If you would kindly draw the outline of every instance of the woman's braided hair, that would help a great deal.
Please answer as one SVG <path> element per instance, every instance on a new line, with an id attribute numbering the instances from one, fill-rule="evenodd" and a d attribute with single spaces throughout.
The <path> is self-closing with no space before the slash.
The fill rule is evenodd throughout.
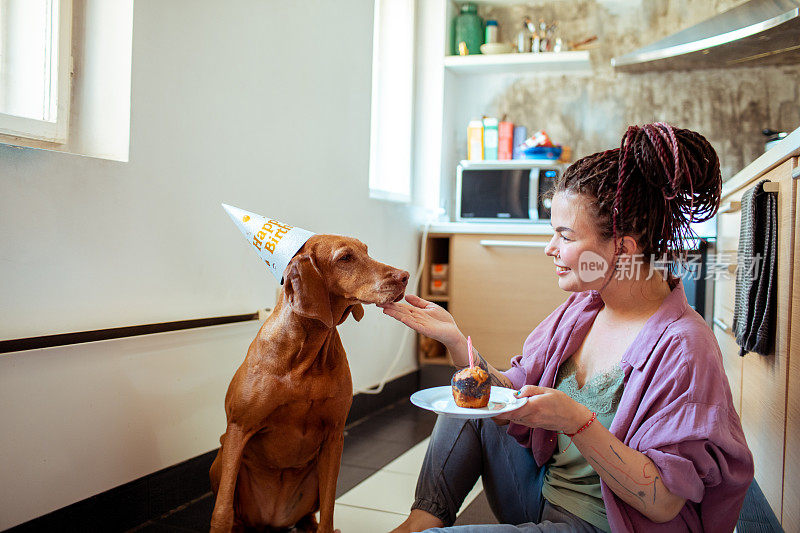
<path id="1" fill-rule="evenodd" d="M 722 183 L 718 157 L 710 143 L 700 134 L 690 130 L 674 128 L 667 123 L 655 123 L 642 126 L 630 126 L 622 139 L 620 148 L 596 153 L 578 160 L 559 177 L 551 194 L 567 191 L 589 197 L 593 206 L 601 235 L 604 239 L 615 238 L 615 255 L 621 253 L 616 247 L 618 237 L 628 235 L 635 236 L 646 263 L 652 259 L 673 261 L 684 257 L 686 239 L 697 238 L 689 223 L 706 221 L 714 216 L 718 209 Z"/>

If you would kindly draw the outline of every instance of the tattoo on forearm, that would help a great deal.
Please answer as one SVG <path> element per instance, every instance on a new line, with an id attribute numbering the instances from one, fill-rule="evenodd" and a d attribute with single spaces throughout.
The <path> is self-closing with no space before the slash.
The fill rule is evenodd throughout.
<path id="1" fill-rule="evenodd" d="M 632 491 L 618 480 L 614 475 L 593 457 L 588 457 L 587 460 L 592 462 L 595 465 L 605 471 L 608 476 L 613 480 L 621 487 L 627 491 L 633 496 L 640 500 L 644 509 L 646 509 L 646 503 L 644 500 L 644 493 L 640 491 L 640 493 L 638 494 Z"/>
<path id="2" fill-rule="evenodd" d="M 473 346 L 473 350 L 476 358 L 476 366 L 486 371 L 489 376 L 490 385 L 495 386 L 512 388 L 511 380 L 496 371 L 492 372 L 490 366 L 477 350 Z M 467 365 L 460 366 L 456 365 L 459 371 L 467 366 Z"/>
<path id="3" fill-rule="evenodd" d="M 609 445 L 609 447 L 616 457 L 624 464 L 625 464 L 625 462 L 614 449 L 612 445 Z"/>
<path id="4" fill-rule="evenodd" d="M 655 475 L 647 475 L 647 467 L 650 466 L 656 468 L 652 463 L 647 462 L 642 465 L 642 478 L 647 481 L 642 482 L 638 481 L 623 469 L 613 464 L 613 459 L 610 461 L 600 453 L 597 449 L 590 445 L 589 447 L 593 453 L 586 458 L 602 470 L 621 487 L 635 497 L 642 503 L 643 509 L 646 509 L 646 504 L 644 498 L 647 496 L 645 490 L 638 490 L 636 493 L 626 486 L 621 483 L 598 459 L 603 459 L 609 467 L 613 468 L 622 474 L 635 484 L 644 487 L 652 486 L 653 490 L 653 495 L 652 504 L 655 505 L 657 497 L 657 483 L 660 478 L 657 469 Z M 620 455 L 614 448 L 613 445 L 609 444 L 610 449 L 614 455 L 622 464 L 626 464 Z"/>

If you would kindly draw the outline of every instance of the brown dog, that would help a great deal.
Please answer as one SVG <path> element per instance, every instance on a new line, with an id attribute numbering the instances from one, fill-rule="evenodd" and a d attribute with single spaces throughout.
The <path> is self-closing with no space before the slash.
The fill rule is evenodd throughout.
<path id="1" fill-rule="evenodd" d="M 309 239 L 291 260 L 284 273 L 284 286 L 279 300 L 249 348 L 246 358 L 233 377 L 226 395 L 227 428 L 220 440 L 221 445 L 210 472 L 212 488 L 217 496 L 211 522 L 211 532 L 254 527 L 260 529 L 296 527 L 309 531 L 332 532 L 335 494 L 343 443 L 343 429 L 352 400 L 352 382 L 346 355 L 336 328 L 351 313 L 357 321 L 363 317 L 362 303 L 386 303 L 401 300 L 410 274 L 371 259 L 364 244 L 352 238 L 330 235 L 315 235 Z M 321 515 L 318 527 L 314 514 L 318 509 Z"/>

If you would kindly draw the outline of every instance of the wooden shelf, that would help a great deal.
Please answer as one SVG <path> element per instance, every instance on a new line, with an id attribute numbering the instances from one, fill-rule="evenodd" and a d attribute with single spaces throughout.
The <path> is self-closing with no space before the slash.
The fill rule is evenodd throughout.
<path id="1" fill-rule="evenodd" d="M 485 55 L 480 54 L 463 56 L 445 56 L 444 61 L 444 69 L 459 74 L 518 73 L 516 74 L 554 72 L 591 72 L 591 64 L 588 51 L 573 51 L 571 52 L 516 53 Z"/>
<path id="2" fill-rule="evenodd" d="M 450 297 L 446 295 L 434 295 L 427 294 L 420 296 L 425 300 L 426 300 L 434 302 L 449 302 Z"/>
<path id="3" fill-rule="evenodd" d="M 421 357 L 419 360 L 420 364 L 427 365 L 435 365 L 450 366 L 451 364 L 449 357 L 445 356 L 446 357 L 427 358 Z"/>

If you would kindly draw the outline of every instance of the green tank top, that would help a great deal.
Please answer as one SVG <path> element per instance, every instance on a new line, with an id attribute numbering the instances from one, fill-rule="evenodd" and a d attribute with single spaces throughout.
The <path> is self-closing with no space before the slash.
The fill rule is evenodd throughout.
<path id="1" fill-rule="evenodd" d="M 542 496 L 552 504 L 557 505 L 606 532 L 611 532 L 602 496 L 599 476 L 566 435 L 558 434 L 557 450 L 549 462 L 542 489 Z M 576 379 L 576 367 L 571 358 L 563 362 L 558 372 L 555 388 L 562 391 L 578 402 L 597 413 L 597 419 L 604 427 L 609 428 L 614 417 L 623 391 L 623 372 L 620 366 L 616 365 L 608 371 L 593 376 L 579 389 Z"/>

